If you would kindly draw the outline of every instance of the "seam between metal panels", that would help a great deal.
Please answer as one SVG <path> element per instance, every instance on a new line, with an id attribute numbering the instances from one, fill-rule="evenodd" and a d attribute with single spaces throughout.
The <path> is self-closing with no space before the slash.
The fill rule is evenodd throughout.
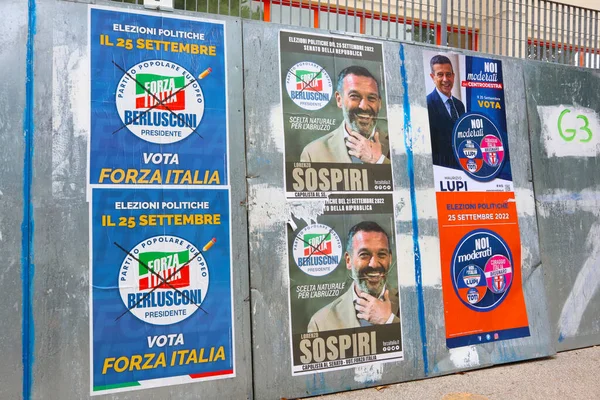
<path id="1" fill-rule="evenodd" d="M 428 376 L 429 371 L 427 351 L 427 341 L 424 299 L 422 279 L 421 257 L 420 252 L 418 222 L 418 214 L 416 204 L 416 196 L 414 166 L 412 144 L 410 105 L 408 93 L 408 88 L 406 66 L 404 50 L 404 45 L 400 44 L 399 54 L 401 62 L 400 70 L 403 90 L 403 102 L 404 122 L 403 131 L 405 147 L 407 154 L 407 169 L 410 185 L 411 211 L 412 221 L 412 234 L 415 268 L 416 291 L 418 303 L 418 316 L 422 346 L 423 366 L 425 376 Z"/>
<path id="2" fill-rule="evenodd" d="M 22 387 L 24 400 L 29 400 L 31 396 L 32 380 L 32 370 L 34 359 L 34 327 L 32 303 L 34 266 L 33 262 L 33 210 L 31 200 L 31 191 L 33 144 L 34 120 L 34 70 L 33 66 L 34 52 L 34 38 L 36 31 L 36 0 L 28 0 L 28 32 L 26 48 L 26 74 L 25 91 L 26 95 L 23 119 L 24 148 L 23 181 L 23 218 L 21 226 L 22 243 L 21 250 L 22 309 L 22 358 L 23 370 Z"/>
<path id="3" fill-rule="evenodd" d="M 239 23 L 241 54 L 240 53 L 241 61 L 242 99 L 242 122 L 244 145 L 243 166 L 244 164 L 244 189 L 245 197 L 244 202 L 246 222 L 246 232 L 248 241 L 251 235 L 250 230 L 250 201 L 249 197 L 250 185 L 248 177 L 248 140 L 246 126 L 247 121 L 246 114 L 246 93 L 245 89 L 246 85 L 246 78 L 245 61 L 244 28 L 245 20 L 242 18 L 240 9 Z M 253 293 L 251 263 L 251 247 L 249 241 L 247 243 L 247 254 L 248 298 L 243 300 L 246 303 L 249 315 L 250 335 L 250 392 L 247 398 L 254 399 L 256 392 L 254 346 L 255 341 L 254 332 L 254 316 L 252 312 L 253 306 Z"/>
<path id="4" fill-rule="evenodd" d="M 524 103 L 526 115 L 527 133 L 527 139 L 529 162 L 528 166 L 530 173 L 527 178 L 531 186 L 533 193 L 535 212 L 535 218 L 537 233 L 537 243 L 539 251 L 540 264 L 533 266 L 532 274 L 539 265 L 543 265 L 542 258 L 542 245 L 540 235 L 542 229 L 540 225 L 538 210 L 538 203 L 537 201 L 535 179 L 536 169 L 534 169 L 534 162 L 532 146 L 533 135 L 532 130 L 532 123 L 533 125 L 532 116 L 534 111 L 529 103 L 529 98 L 530 98 L 537 103 L 533 95 L 533 92 L 527 92 Z M 522 74 L 521 73 L 522 85 L 523 87 L 527 88 L 526 73 L 527 64 L 523 63 L 521 68 Z M 535 112 L 537 115 L 537 108 Z"/>

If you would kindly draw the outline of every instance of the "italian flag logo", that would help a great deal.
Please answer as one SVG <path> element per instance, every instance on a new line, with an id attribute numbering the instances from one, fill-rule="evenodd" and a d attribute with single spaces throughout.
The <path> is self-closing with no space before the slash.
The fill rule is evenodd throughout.
<path id="1" fill-rule="evenodd" d="M 298 70 L 295 72 L 296 78 L 296 89 L 299 91 L 312 91 L 319 92 L 323 91 L 323 79 L 322 72 L 318 72 L 303 70 Z"/>
<path id="2" fill-rule="evenodd" d="M 185 110 L 185 89 L 181 90 L 185 85 L 185 76 L 167 76 L 154 74 L 140 73 L 135 76 L 139 84 L 136 84 L 136 109 L 145 109 L 153 107 L 155 109 L 177 111 Z"/>
<path id="3" fill-rule="evenodd" d="M 308 257 L 312 255 L 332 255 L 332 249 L 331 234 L 304 234 L 304 256 Z"/>
<path id="4" fill-rule="evenodd" d="M 138 290 L 159 289 L 166 289 L 181 288 L 190 286 L 190 266 L 180 267 L 189 262 L 189 250 L 178 252 L 150 252 L 140 253 L 139 258 L 141 262 L 139 266 L 139 285 Z M 159 279 L 156 275 L 148 270 L 144 265 L 159 275 L 163 280 Z M 170 285 L 164 284 L 168 277 Z"/>

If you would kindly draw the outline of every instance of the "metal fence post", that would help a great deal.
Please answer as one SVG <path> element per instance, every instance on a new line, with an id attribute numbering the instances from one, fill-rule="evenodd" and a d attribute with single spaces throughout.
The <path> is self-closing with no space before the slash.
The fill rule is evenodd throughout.
<path id="1" fill-rule="evenodd" d="M 441 9 L 441 41 L 440 45 L 443 46 L 447 46 L 448 42 L 447 31 L 447 14 L 448 10 L 447 9 L 448 7 L 447 0 L 442 0 Z"/>

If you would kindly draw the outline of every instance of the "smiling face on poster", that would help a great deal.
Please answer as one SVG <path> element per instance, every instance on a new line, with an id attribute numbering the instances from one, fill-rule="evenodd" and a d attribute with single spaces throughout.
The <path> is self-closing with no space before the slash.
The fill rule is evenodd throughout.
<path id="1" fill-rule="evenodd" d="M 440 191 L 512 191 L 513 187 L 508 148 L 508 141 L 504 100 L 502 67 L 501 61 L 450 53 L 441 54 L 431 51 L 423 51 L 423 60 L 430 134 L 436 189 Z"/>
<path id="2" fill-rule="evenodd" d="M 282 106 L 285 147 L 285 191 L 290 203 L 298 204 L 317 200 L 323 203 L 323 212 L 310 221 L 292 219 L 287 230 L 290 316 L 292 376 L 383 362 L 401 361 L 404 357 L 402 339 L 400 300 L 395 254 L 395 234 L 391 153 L 387 123 L 386 91 L 382 43 L 337 36 L 328 36 L 281 30 L 279 37 Z"/>
<path id="3" fill-rule="evenodd" d="M 506 340 L 530 335 L 521 282 L 521 252 L 518 221 L 512 176 L 505 109 L 502 63 L 498 60 L 425 50 L 423 54 L 423 69 L 427 91 L 427 104 L 438 217 L 447 346 L 451 348 L 499 340 Z"/>
<path id="4" fill-rule="evenodd" d="M 290 287 L 290 315 L 292 359 L 292 374 L 297 375 L 338 369 L 351 368 L 358 364 L 399 361 L 403 359 L 400 302 L 392 201 L 392 194 L 331 194 L 325 205 L 324 213 L 318 217 L 316 223 L 307 224 L 303 221 L 294 221 L 288 229 L 288 243 Z"/>
<path id="5" fill-rule="evenodd" d="M 387 108 L 385 76 L 383 72 L 383 49 L 381 43 L 352 39 L 340 36 L 326 36 L 281 30 L 279 34 L 281 94 L 285 148 L 285 178 L 286 194 L 288 198 L 305 198 L 326 197 L 326 192 L 365 192 L 390 190 L 392 183 L 391 157 L 387 119 Z"/>

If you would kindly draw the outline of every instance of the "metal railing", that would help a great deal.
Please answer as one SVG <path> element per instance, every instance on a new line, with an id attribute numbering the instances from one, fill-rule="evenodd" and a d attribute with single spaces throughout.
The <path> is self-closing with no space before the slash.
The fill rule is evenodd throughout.
<path id="1" fill-rule="evenodd" d="M 298 26 L 302 26 L 417 42 L 427 43 L 456 48 L 470 49 L 491 54 L 503 55 L 600 69 L 599 24 L 600 11 L 546 0 L 173 0 L 176 9 L 232 16 Z M 142 4 L 144 0 L 112 0 L 121 2 Z"/>

